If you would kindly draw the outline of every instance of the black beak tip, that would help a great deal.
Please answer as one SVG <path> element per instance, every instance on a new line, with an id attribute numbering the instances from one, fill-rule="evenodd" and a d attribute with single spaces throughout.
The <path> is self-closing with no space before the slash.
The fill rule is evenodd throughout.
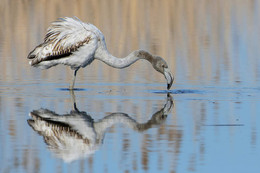
<path id="1" fill-rule="evenodd" d="M 171 84 L 167 84 L 167 89 L 169 90 L 171 88 Z"/>

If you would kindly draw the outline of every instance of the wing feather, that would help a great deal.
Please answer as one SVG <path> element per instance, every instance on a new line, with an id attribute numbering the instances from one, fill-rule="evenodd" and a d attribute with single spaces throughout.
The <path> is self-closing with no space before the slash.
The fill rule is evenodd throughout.
<path id="1" fill-rule="evenodd" d="M 33 51 L 29 53 L 28 58 L 33 60 L 29 64 L 33 65 L 37 64 L 43 61 L 47 61 L 61 58 L 66 57 L 70 55 L 77 50 L 82 46 L 89 43 L 93 39 L 97 39 L 97 35 L 101 32 L 93 25 L 88 23 L 81 22 L 78 18 L 74 17 L 72 18 L 66 17 L 64 18 L 60 18 L 56 21 L 52 23 L 48 29 L 44 39 L 44 42 L 36 47 Z"/>

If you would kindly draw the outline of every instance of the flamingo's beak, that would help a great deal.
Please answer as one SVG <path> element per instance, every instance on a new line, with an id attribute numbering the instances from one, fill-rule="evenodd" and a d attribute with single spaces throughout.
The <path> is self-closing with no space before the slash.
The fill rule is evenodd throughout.
<path id="1" fill-rule="evenodd" d="M 172 73 L 171 75 L 171 71 L 167 68 L 164 68 L 164 74 L 165 78 L 167 81 L 167 89 L 169 90 L 171 87 L 174 79 Z"/>

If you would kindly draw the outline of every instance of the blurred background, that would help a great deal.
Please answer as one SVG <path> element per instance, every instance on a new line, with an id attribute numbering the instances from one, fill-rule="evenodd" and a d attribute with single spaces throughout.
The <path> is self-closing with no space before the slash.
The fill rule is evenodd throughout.
<path id="1" fill-rule="evenodd" d="M 85 22 L 89 22 L 95 25 L 102 31 L 105 36 L 108 48 L 112 54 L 119 57 L 123 57 L 137 49 L 145 49 L 154 54 L 158 54 L 166 59 L 172 71 L 175 75 L 177 84 L 187 82 L 195 84 L 207 83 L 212 84 L 226 84 L 235 85 L 239 82 L 246 81 L 252 84 L 259 80 L 259 49 L 256 47 L 259 40 L 259 2 L 256 0 L 249 1 L 237 0 L 222 0 L 211 2 L 205 0 L 193 1 L 170 0 L 156 1 L 119 1 L 115 0 L 103 1 L 60 1 L 56 0 L 52 2 L 42 1 L 9 1 L 1 0 L 1 11 L 0 42 L 1 58 L 0 63 L 2 72 L 0 78 L 5 81 L 11 81 L 15 79 L 32 78 L 31 68 L 26 68 L 28 62 L 26 58 L 29 52 L 37 45 L 42 42 L 46 31 L 51 22 L 55 20 L 59 17 L 70 16 L 68 17 L 76 16 Z M 93 63 L 89 68 L 93 75 L 102 75 L 102 80 L 113 81 L 117 81 L 121 73 L 101 63 Z M 160 80 L 156 73 L 152 73 L 153 75 L 135 70 L 122 70 L 128 78 L 132 78 L 142 75 L 143 80 L 155 81 Z M 149 64 L 142 68 L 143 64 L 139 62 L 128 68 L 135 69 L 146 70 L 150 69 Z M 59 71 L 51 68 L 51 72 L 44 73 L 41 77 L 51 79 L 57 76 L 49 75 Z M 58 75 L 64 79 L 72 71 L 68 70 L 65 74 L 63 70 Z M 79 72 L 80 78 L 84 78 L 84 74 L 89 72 Z M 120 81 L 125 80 L 123 76 Z M 67 80 L 71 80 L 69 75 Z"/>
<path id="2" fill-rule="evenodd" d="M 259 125 L 260 57 L 259 43 L 260 39 L 260 0 L 219 0 L 215 1 L 201 0 L 142 0 L 55 0 L 51 1 L 41 0 L 0 0 L 0 159 L 0 172 L 45 172 L 50 170 L 54 172 L 110 172 L 248 172 L 260 172 L 260 167 L 256 160 L 260 160 L 259 136 Z M 84 22 L 92 23 L 100 29 L 104 34 L 109 52 L 118 57 L 123 57 L 137 49 L 143 49 L 163 57 L 168 63 L 175 78 L 172 89 L 174 106 L 164 124 L 141 133 L 126 128 L 122 125 L 112 126 L 107 133 L 102 146 L 90 156 L 68 163 L 52 154 L 42 138 L 27 124 L 28 114 L 33 110 L 44 107 L 60 114 L 68 113 L 74 106 L 69 92 L 60 89 L 67 88 L 72 79 L 73 71 L 69 68 L 62 65 L 46 70 L 29 67 L 27 54 L 42 42 L 47 29 L 52 21 L 65 16 L 76 16 Z M 125 112 L 139 122 L 146 122 L 157 111 L 164 107 L 166 100 L 165 88 L 166 84 L 164 77 L 156 72 L 148 62 L 140 61 L 125 69 L 120 70 L 112 68 L 99 61 L 94 62 L 78 72 L 76 86 L 85 90 L 75 92 L 78 108 L 91 114 L 93 119 L 98 120 L 113 112 Z"/>

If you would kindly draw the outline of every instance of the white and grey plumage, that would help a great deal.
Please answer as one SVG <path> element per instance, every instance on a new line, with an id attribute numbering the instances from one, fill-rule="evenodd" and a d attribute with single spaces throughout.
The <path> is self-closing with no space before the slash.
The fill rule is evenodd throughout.
<path id="1" fill-rule="evenodd" d="M 135 62 L 140 59 L 144 59 L 150 62 L 154 68 L 156 70 L 164 75 L 167 81 L 167 89 L 171 89 L 170 88 L 173 82 L 173 77 L 171 73 L 165 60 L 159 56 L 155 56 L 146 51 L 142 50 L 137 50 L 131 53 L 124 58 L 119 58 L 115 57 L 108 52 L 105 41 L 104 36 L 100 30 L 92 24 L 88 23 L 84 23 L 75 17 L 72 18 L 67 17 L 61 18 L 56 21 L 52 23 L 47 32 L 43 43 L 37 46 L 34 50 L 29 53 L 28 58 L 30 60 L 29 64 L 35 67 L 39 67 L 43 69 L 47 69 L 56 65 L 61 64 L 67 65 L 71 67 L 75 71 L 73 80 L 70 89 L 73 89 L 77 72 L 81 68 L 83 68 L 92 63 L 95 58 L 102 61 L 108 65 L 115 68 L 124 68 L 129 66 Z"/>

